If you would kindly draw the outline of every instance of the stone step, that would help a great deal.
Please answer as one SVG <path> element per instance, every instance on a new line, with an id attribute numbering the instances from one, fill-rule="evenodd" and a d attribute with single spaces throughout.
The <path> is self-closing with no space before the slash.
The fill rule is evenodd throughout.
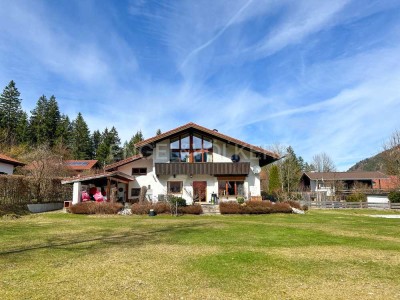
<path id="1" fill-rule="evenodd" d="M 220 214 L 219 205 L 205 204 L 200 205 L 202 206 L 203 214 L 206 215 L 216 215 Z"/>

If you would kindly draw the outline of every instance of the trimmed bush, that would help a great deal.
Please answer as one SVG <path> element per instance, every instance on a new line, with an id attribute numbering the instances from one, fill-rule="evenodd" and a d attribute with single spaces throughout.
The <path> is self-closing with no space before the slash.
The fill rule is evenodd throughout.
<path id="1" fill-rule="evenodd" d="M 13 215 L 19 216 L 26 215 L 30 214 L 26 204 L 0 204 L 0 216 Z"/>
<path id="2" fill-rule="evenodd" d="M 256 201 L 250 202 L 246 202 L 241 205 L 236 202 L 221 202 L 219 206 L 221 214 L 258 214 L 281 213 L 292 213 L 291 207 L 289 203 L 277 202 L 279 203 L 273 203 L 269 201 L 255 202 Z"/>
<path id="3" fill-rule="evenodd" d="M 363 193 L 357 192 L 352 194 L 351 194 L 347 196 L 346 201 L 349 202 L 363 202 L 367 201 L 367 196 Z"/>
<path id="4" fill-rule="evenodd" d="M 186 200 L 181 197 L 179 197 L 171 196 L 168 200 L 169 203 L 174 206 L 177 205 L 179 207 L 180 207 L 188 205 L 186 204 Z"/>
<path id="5" fill-rule="evenodd" d="M 179 207 L 178 209 L 178 213 L 184 214 L 188 214 L 199 215 L 203 213 L 203 211 L 201 205 L 188 205 L 190 206 Z"/>
<path id="6" fill-rule="evenodd" d="M 119 203 L 115 203 L 103 202 L 100 203 L 96 202 L 82 202 L 68 208 L 68 211 L 75 214 L 117 214 L 123 207 L 123 205 Z"/>
<path id="7" fill-rule="evenodd" d="M 398 191 L 393 191 L 388 194 L 388 199 L 391 201 L 389 202 L 396 203 L 400 203 L 400 192 Z"/>
<path id="8" fill-rule="evenodd" d="M 131 210 L 132 214 L 140 215 L 144 215 L 149 214 L 150 210 L 150 209 L 154 209 L 154 211 L 158 214 L 170 214 L 171 212 L 171 207 L 168 203 L 162 202 L 158 202 L 153 204 L 149 203 L 146 203 L 142 204 L 136 203 L 131 205 Z M 188 205 L 190 206 L 184 205 L 186 206 L 178 206 L 178 213 L 181 214 L 193 214 L 197 215 L 203 213 L 202 209 L 200 205 Z"/>
<path id="9" fill-rule="evenodd" d="M 237 201 L 239 204 L 243 204 L 245 201 L 244 197 L 237 197 Z"/>

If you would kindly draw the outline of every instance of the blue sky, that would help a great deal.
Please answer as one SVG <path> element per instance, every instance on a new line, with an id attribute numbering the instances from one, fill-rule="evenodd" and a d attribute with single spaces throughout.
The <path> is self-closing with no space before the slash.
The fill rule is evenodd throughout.
<path id="1" fill-rule="evenodd" d="M 115 125 L 122 140 L 128 139 L 140 128 L 146 137 L 152 137 L 158 128 L 165 131 L 191 121 L 266 148 L 276 144 L 292 146 L 297 154 L 309 162 L 313 155 L 324 152 L 331 156 L 339 170 L 345 170 L 357 161 L 380 152 L 384 142 L 400 124 L 400 1 L 356 1 L 346 0 L 324 1 L 247 0 L 117 1 L 42 1 L 0 0 L 0 87 L 4 88 L 11 79 L 15 81 L 23 99 L 23 110 L 31 111 L 41 95 L 55 95 L 62 111 L 74 119 L 80 111 L 92 131 Z"/>

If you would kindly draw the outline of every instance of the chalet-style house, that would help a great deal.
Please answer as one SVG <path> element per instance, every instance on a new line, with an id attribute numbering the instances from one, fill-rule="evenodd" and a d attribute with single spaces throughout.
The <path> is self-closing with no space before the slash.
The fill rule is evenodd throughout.
<path id="1" fill-rule="evenodd" d="M 20 166 L 24 166 L 25 164 L 14 159 L 6 155 L 2 154 L 0 154 L 0 174 L 12 175 L 15 167 Z"/>
<path id="2" fill-rule="evenodd" d="M 118 188 L 119 198 L 124 197 L 126 201 L 135 201 L 139 196 L 142 187 L 147 187 L 146 198 L 152 201 L 162 201 L 166 195 L 174 195 L 182 197 L 189 203 L 197 202 L 202 203 L 210 203 L 217 196 L 223 200 L 233 200 L 240 196 L 247 199 L 260 196 L 260 179 L 259 175 L 261 167 L 280 159 L 277 154 L 244 142 L 210 129 L 191 123 L 182 126 L 140 142 L 134 146 L 141 153 L 126 159 L 104 167 L 109 174 L 124 174 L 135 178 L 127 184 L 119 183 Z"/>
<path id="3" fill-rule="evenodd" d="M 317 192 L 327 192 L 328 197 L 334 194 L 335 190 L 341 189 L 342 190 L 350 190 L 358 187 L 362 187 L 372 189 L 385 189 L 388 184 L 389 177 L 381 172 L 377 171 L 356 171 L 352 172 L 304 172 L 300 180 L 301 187 L 306 191 Z"/>

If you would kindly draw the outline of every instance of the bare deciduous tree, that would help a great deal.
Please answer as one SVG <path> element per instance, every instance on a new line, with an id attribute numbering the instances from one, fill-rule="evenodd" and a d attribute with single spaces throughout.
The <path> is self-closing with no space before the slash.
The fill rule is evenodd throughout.
<path id="1" fill-rule="evenodd" d="M 313 170 L 319 172 L 332 172 L 336 170 L 335 164 L 334 163 L 332 159 L 324 152 L 321 153 L 313 156 L 312 162 L 311 165 Z"/>
<path id="2" fill-rule="evenodd" d="M 383 154 L 384 166 L 387 174 L 390 175 L 400 176 L 400 129 L 396 129 L 392 134 L 388 140 L 383 146 L 384 150 Z"/>

